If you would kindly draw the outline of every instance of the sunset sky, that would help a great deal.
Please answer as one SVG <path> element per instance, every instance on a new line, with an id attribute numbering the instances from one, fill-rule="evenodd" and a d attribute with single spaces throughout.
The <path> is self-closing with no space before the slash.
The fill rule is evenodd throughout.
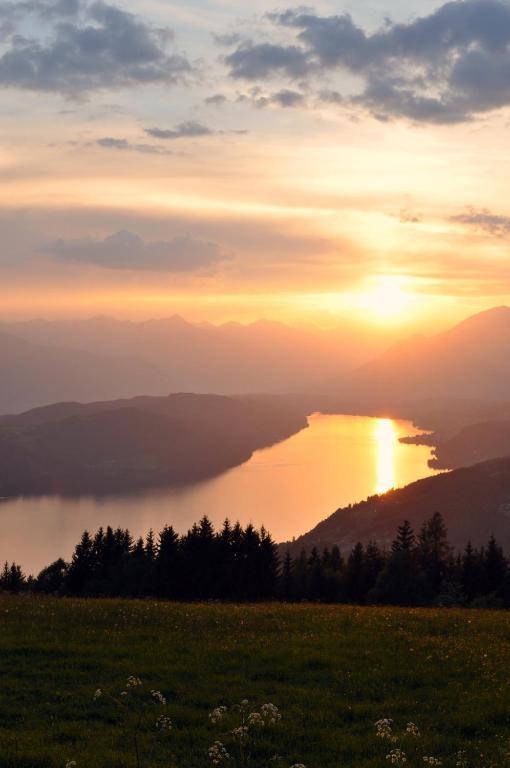
<path id="1" fill-rule="evenodd" d="M 1 173 L 1 317 L 117 315 L 127 317 L 163 316 L 178 312 L 191 320 L 270 319 L 333 325 L 344 319 L 437 328 L 487 307 L 510 302 L 509 237 L 510 4 L 497 0 L 467 0 L 445 4 L 428 0 L 372 0 L 317 2 L 307 8 L 261 0 L 244 3 L 222 0 L 99 2 L 83 0 L 21 0 L 0 3 Z"/>

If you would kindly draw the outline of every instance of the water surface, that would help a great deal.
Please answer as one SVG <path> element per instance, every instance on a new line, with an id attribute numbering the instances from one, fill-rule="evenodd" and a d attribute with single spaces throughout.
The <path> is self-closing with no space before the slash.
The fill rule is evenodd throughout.
<path id="1" fill-rule="evenodd" d="M 401 444 L 398 437 L 418 433 L 408 421 L 351 416 L 315 414 L 309 417 L 309 428 L 274 446 L 256 452 L 248 462 L 213 479 L 176 490 L 152 491 L 134 495 L 97 498 L 87 497 L 72 499 L 58 497 L 20 498 L 0 502 L 0 562 L 15 560 L 28 572 L 35 572 L 61 555 L 68 559 L 84 528 L 94 531 L 101 525 L 128 527 L 136 536 L 153 527 L 157 532 L 166 523 L 171 524 L 181 533 L 206 513 L 217 526 L 227 517 L 245 524 L 251 521 L 258 526 L 264 524 L 278 541 L 284 541 L 307 531 L 337 508 L 432 474 L 427 465 L 430 454 L 429 447 Z"/>

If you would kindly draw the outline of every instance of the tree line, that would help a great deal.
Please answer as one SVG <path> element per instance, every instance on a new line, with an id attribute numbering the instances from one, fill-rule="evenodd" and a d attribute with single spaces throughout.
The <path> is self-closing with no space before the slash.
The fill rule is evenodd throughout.
<path id="1" fill-rule="evenodd" d="M 510 563 L 492 535 L 486 546 L 476 549 L 469 542 L 463 552 L 456 552 L 450 545 L 442 515 L 435 513 L 416 534 L 407 520 L 399 527 L 390 548 L 382 550 L 376 542 L 355 545 L 345 559 L 336 545 L 320 552 L 315 548 L 294 558 L 288 550 L 281 559 L 279 549 L 267 531 L 226 521 L 216 533 L 207 516 L 181 537 L 168 525 L 156 537 L 152 531 L 135 541 L 127 529 L 100 528 L 93 537 L 85 530 L 69 562 L 60 559 L 43 569 L 37 577 L 25 577 L 19 565 L 6 563 L 0 577 L 0 589 L 12 592 L 27 591 L 65 596 L 104 597 L 152 597 L 177 600 L 210 600 L 255 601 L 276 599 L 289 602 L 304 601 L 363 604 L 428 605 L 465 605 L 495 607 L 510 607 Z"/>

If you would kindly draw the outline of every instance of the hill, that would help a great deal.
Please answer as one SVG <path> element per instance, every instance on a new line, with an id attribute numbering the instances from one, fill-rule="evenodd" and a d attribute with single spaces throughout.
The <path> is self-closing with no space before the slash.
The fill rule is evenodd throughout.
<path id="1" fill-rule="evenodd" d="M 471 317 L 449 330 L 429 338 L 416 336 L 394 345 L 386 352 L 374 360 L 359 367 L 348 375 L 329 383 L 327 390 L 334 393 L 338 399 L 380 407 L 403 407 L 408 403 L 430 399 L 461 399 L 484 401 L 507 399 L 510 385 L 510 307 L 497 307 Z"/>
<path id="2" fill-rule="evenodd" d="M 468 539 L 476 546 L 485 545 L 492 532 L 506 550 L 510 549 L 510 458 L 501 458 L 417 481 L 403 488 L 390 491 L 338 510 L 311 530 L 282 548 L 289 547 L 294 554 L 303 549 L 310 551 L 314 546 L 321 549 L 337 544 L 346 554 L 358 540 L 364 543 L 376 539 L 381 545 L 388 545 L 393 538 L 397 527 L 404 519 L 408 519 L 416 530 L 437 510 L 443 515 L 449 532 L 449 539 L 455 547 L 464 547 Z"/>
<path id="3" fill-rule="evenodd" d="M 462 429 L 452 437 L 437 444 L 433 452 L 434 456 L 429 462 L 430 466 L 437 469 L 456 468 L 471 465 L 483 461 L 499 457 L 510 456 L 510 420 L 504 421 L 488 421 L 467 426 Z"/>
<path id="4" fill-rule="evenodd" d="M 240 399 L 216 396 L 180 394 L 162 398 L 138 397 L 132 399 L 84 404 L 63 403 L 0 419 L 0 496 L 40 494 L 81 494 L 122 492 L 149 487 L 182 485 L 212 476 L 247 460 L 253 451 L 285 438 L 307 426 L 305 411 L 297 405 L 283 405 L 279 399 L 261 398 Z"/>
<path id="5" fill-rule="evenodd" d="M 115 359 L 86 351 L 33 343 L 0 331 L 0 357 L 1 365 L 0 388 L 0 412 L 14 412 L 66 399 L 93 400 L 107 398 L 129 397 L 141 392 L 152 394 L 162 394 L 168 390 L 161 389 L 161 376 L 154 364 L 134 358 L 131 354 L 119 355 Z"/>

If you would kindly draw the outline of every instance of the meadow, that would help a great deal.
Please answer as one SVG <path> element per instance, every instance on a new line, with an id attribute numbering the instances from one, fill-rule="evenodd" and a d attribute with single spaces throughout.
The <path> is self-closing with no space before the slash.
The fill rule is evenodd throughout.
<path id="1" fill-rule="evenodd" d="M 90 600 L 0 596 L 0 766 L 21 768 L 72 767 L 106 768 L 168 766 L 188 768 L 219 764 L 319 768 L 397 765 L 490 766 L 507 764 L 510 732 L 510 616 L 505 612 L 312 605 L 283 605 L 181 604 L 152 601 Z M 282 718 L 250 731 L 243 746 L 243 735 L 231 731 L 247 720 L 245 714 L 269 702 L 277 706 Z M 237 704 L 247 699 L 241 710 L 210 718 L 212 710 Z M 375 722 L 392 718 L 391 731 L 377 738 Z M 208 749 L 219 740 L 231 757 Z M 414 723 L 419 735 L 407 727 Z"/>

